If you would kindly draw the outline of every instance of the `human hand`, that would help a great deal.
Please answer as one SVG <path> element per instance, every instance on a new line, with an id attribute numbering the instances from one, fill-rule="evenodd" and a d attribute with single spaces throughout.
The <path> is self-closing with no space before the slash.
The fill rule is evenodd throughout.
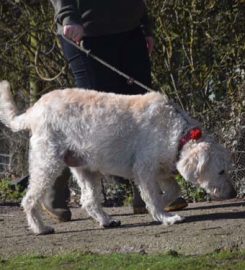
<path id="1" fill-rule="evenodd" d="M 84 34 L 84 30 L 82 26 L 82 25 L 77 24 L 73 24 L 71 25 L 65 25 L 63 29 L 63 32 L 64 36 L 73 41 L 77 44 L 79 45 Z"/>
<path id="2" fill-rule="evenodd" d="M 152 36 L 147 36 L 145 37 L 148 50 L 149 55 L 151 55 L 152 52 L 154 48 L 154 40 Z"/>

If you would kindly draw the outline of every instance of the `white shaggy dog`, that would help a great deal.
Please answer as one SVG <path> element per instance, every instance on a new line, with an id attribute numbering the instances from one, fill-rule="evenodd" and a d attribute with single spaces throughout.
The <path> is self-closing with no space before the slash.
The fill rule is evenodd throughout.
<path id="1" fill-rule="evenodd" d="M 105 227 L 121 225 L 119 221 L 112 220 L 103 210 L 100 204 L 100 180 L 102 175 L 114 175 L 133 180 L 138 186 L 147 208 L 154 220 L 158 221 L 165 225 L 170 225 L 183 220 L 179 215 L 163 212 L 164 207 L 178 196 L 179 187 L 172 175 L 175 168 L 188 181 L 203 188 L 214 197 L 221 198 L 230 198 L 235 196 L 235 191 L 229 180 L 227 172 L 229 160 L 226 150 L 207 136 L 202 134 L 198 123 L 190 118 L 162 95 L 154 92 L 143 95 L 126 96 L 79 89 L 56 90 L 45 95 L 23 114 L 17 116 L 17 111 L 10 92 L 10 87 L 8 81 L 1 81 L 0 86 L 0 120 L 14 131 L 31 130 L 29 166 L 30 179 L 28 191 L 23 199 L 22 204 L 27 216 L 28 223 L 33 232 L 37 234 L 45 234 L 54 232 L 53 228 L 44 225 L 39 214 L 39 202 L 46 190 L 53 182 L 65 166 L 69 166 L 81 189 L 81 204 L 87 210 L 88 214 Z"/>

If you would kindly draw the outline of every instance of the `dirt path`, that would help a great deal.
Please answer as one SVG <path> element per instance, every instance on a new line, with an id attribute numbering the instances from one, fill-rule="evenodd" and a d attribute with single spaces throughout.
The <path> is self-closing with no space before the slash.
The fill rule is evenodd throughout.
<path id="1" fill-rule="evenodd" d="M 166 227 L 154 224 L 149 215 L 132 215 L 132 208 L 108 208 L 106 211 L 122 221 L 122 227 L 111 229 L 102 229 L 88 217 L 85 212 L 77 208 L 72 208 L 73 216 L 73 221 L 66 223 L 56 223 L 47 217 L 44 218 L 55 227 L 56 234 L 44 236 L 36 236 L 31 234 L 27 229 L 27 225 L 24 214 L 19 207 L 0 206 L 0 256 L 6 257 L 14 255 L 25 254 L 48 255 L 77 250 L 85 252 L 107 253 L 112 252 L 117 252 L 126 253 L 131 252 L 154 253 L 164 253 L 170 250 L 174 250 L 182 254 L 203 254 L 226 249 L 231 250 L 245 249 L 245 200 L 234 200 L 225 202 L 199 203 L 191 204 L 184 210 L 178 213 L 187 218 L 184 223 Z"/>

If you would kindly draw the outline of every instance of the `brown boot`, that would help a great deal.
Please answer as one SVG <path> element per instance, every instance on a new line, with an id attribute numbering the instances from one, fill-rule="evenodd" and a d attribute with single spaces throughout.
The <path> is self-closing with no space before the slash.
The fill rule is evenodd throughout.
<path id="1" fill-rule="evenodd" d="M 61 222 L 71 221 L 71 212 L 68 206 L 68 204 L 70 197 L 70 191 L 68 186 L 70 174 L 70 172 L 68 168 L 66 168 L 63 172 L 61 176 L 57 178 L 53 186 L 48 190 L 47 190 L 41 203 L 44 210 L 52 217 Z"/>
<path id="2" fill-rule="evenodd" d="M 137 190 L 135 194 L 137 195 L 135 196 L 134 194 L 133 203 L 133 210 L 134 214 L 143 214 L 147 213 L 147 208 L 146 210 L 145 205 L 140 196 L 140 195 L 136 187 L 134 188 Z M 184 198 L 180 197 L 175 200 L 175 201 L 171 203 L 166 207 L 163 209 L 168 212 L 172 211 L 176 211 L 181 210 L 187 207 L 188 205 L 188 204 Z M 138 194 L 136 193 L 138 192 Z"/>
<path id="3" fill-rule="evenodd" d="M 189 205 L 188 204 L 184 198 L 180 197 L 179 196 L 176 200 L 171 203 L 166 207 L 165 206 L 164 210 L 169 212 L 170 211 L 177 211 L 185 208 Z"/>
<path id="4" fill-rule="evenodd" d="M 138 189 L 135 185 L 136 184 L 132 183 L 133 195 L 133 213 L 136 214 L 143 214 L 147 213 L 147 210 L 144 202 L 142 199 Z M 164 210 L 168 212 L 171 211 L 177 211 L 185 208 L 189 205 L 188 204 L 184 198 L 180 197 L 177 198 L 177 199 L 164 208 Z"/>

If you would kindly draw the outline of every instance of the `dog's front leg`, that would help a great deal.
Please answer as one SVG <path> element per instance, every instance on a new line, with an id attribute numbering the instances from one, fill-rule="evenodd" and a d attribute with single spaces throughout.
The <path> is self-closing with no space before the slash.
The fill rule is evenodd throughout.
<path id="1" fill-rule="evenodd" d="M 176 214 L 172 214 L 164 211 L 164 206 L 166 203 L 164 202 L 164 198 L 158 183 L 157 174 L 155 171 L 150 169 L 145 166 L 144 165 L 144 169 L 139 170 L 139 169 L 136 171 L 135 176 L 135 181 L 136 183 L 139 187 L 141 194 L 142 197 L 146 204 L 146 206 L 148 210 L 152 216 L 155 221 L 159 221 L 160 222 L 164 225 L 171 225 L 175 223 L 182 222 L 183 218 Z"/>
<path id="2" fill-rule="evenodd" d="M 71 170 L 77 181 L 81 189 L 81 205 L 87 212 L 92 218 L 99 222 L 100 226 L 107 228 L 108 227 L 116 227 L 121 225 L 120 220 L 113 220 L 108 214 L 103 211 L 101 204 L 101 199 L 102 195 L 101 190 L 101 181 L 102 177 L 101 174 L 84 169 L 81 167 L 77 168 L 72 168 Z"/>

